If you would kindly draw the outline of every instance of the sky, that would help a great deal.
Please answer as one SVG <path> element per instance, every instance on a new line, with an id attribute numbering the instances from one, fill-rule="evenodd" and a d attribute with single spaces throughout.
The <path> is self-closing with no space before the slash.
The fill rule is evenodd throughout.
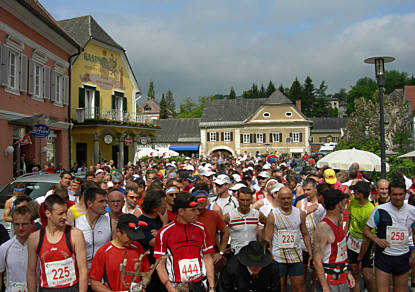
<path id="1" fill-rule="evenodd" d="M 348 89 L 360 78 L 367 76 L 374 78 L 374 66 L 363 63 L 364 58 L 375 56 L 394 56 L 396 60 L 385 65 L 385 70 L 396 70 L 415 74 L 415 1 L 411 0 L 205 0 L 122 0 L 116 1 L 102 0 L 38 0 L 57 20 L 91 14 L 106 32 L 125 49 L 143 95 L 142 100 L 146 99 L 149 81 L 153 79 L 157 98 L 170 89 L 173 93 L 177 106 L 187 97 L 197 98 L 217 94 L 228 94 L 232 86 L 238 95 L 250 88 L 253 82 L 266 86 L 271 79 L 277 87 L 281 84 L 289 88 L 296 77 L 302 83 L 308 75 L 317 87 L 323 79 L 329 87 L 327 93 L 333 93 L 342 88 Z"/>

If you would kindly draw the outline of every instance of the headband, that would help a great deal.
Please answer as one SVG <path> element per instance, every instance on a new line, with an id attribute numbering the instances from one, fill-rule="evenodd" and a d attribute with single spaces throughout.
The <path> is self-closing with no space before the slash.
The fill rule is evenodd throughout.
<path id="1" fill-rule="evenodd" d="M 25 188 L 14 188 L 15 193 L 16 192 L 20 192 L 25 191 Z"/>
<path id="2" fill-rule="evenodd" d="M 165 192 L 167 194 L 170 192 L 178 190 L 178 187 L 175 186 L 173 187 L 168 188 Z"/>

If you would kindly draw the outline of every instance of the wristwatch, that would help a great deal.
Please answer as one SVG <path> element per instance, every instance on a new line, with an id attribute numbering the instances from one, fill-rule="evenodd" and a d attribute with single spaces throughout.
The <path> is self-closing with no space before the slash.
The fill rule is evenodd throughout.
<path id="1" fill-rule="evenodd" d="M 224 252 L 223 251 L 219 251 L 219 253 L 222 257 L 224 254 Z M 214 287 L 213 286 L 213 288 L 214 288 Z"/>
<path id="2" fill-rule="evenodd" d="M 216 291 L 216 288 L 214 287 L 209 287 L 209 288 L 208 292 L 209 291 L 211 290 Z"/>

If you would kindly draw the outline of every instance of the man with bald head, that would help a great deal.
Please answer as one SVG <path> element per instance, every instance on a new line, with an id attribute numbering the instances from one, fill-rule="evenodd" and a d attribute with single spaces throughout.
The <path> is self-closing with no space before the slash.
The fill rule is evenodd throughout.
<path id="1" fill-rule="evenodd" d="M 117 225 L 119 217 L 123 214 L 122 209 L 124 205 L 124 195 L 117 189 L 113 188 L 109 189 L 109 190 L 107 198 L 108 204 L 110 211 L 109 216 L 110 214 L 111 228 L 112 232 L 113 230 L 113 236 L 117 228 Z"/>
<path id="2" fill-rule="evenodd" d="M 376 189 L 378 193 L 376 197 L 372 198 L 371 202 L 375 207 L 382 204 L 386 203 L 390 201 L 389 188 L 389 181 L 385 179 L 379 179 L 376 185 Z"/>
<path id="3" fill-rule="evenodd" d="M 288 275 L 290 279 L 293 291 L 301 292 L 305 291 L 305 282 L 301 241 L 301 234 L 308 253 L 312 257 L 312 248 L 310 236 L 307 230 L 305 221 L 306 215 L 304 211 L 292 206 L 293 200 L 293 195 L 291 190 L 287 187 L 283 187 L 278 193 L 278 198 L 279 206 L 271 211 L 267 219 L 265 229 L 265 240 L 271 243 L 271 248 L 274 258 L 278 263 L 280 271 L 281 282 L 281 292 L 287 291 L 286 284 Z"/>

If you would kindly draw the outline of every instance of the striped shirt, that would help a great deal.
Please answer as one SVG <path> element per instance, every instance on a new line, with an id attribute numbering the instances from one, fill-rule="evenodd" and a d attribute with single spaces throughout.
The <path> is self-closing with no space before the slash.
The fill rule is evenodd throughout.
<path id="1" fill-rule="evenodd" d="M 255 241 L 257 238 L 257 233 L 256 233 L 259 221 L 259 211 L 251 208 L 248 214 L 241 214 L 237 209 L 233 209 L 229 214 L 229 223 L 231 240 L 230 244 L 232 249 L 237 254 L 241 248 L 245 246 L 251 241 Z"/>

